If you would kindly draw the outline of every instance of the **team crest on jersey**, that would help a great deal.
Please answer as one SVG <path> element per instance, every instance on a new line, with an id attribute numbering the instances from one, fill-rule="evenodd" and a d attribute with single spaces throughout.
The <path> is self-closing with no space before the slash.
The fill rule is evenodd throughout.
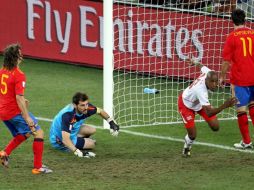
<path id="1" fill-rule="evenodd" d="M 71 125 L 70 123 L 69 130 L 71 131 L 73 127 L 72 123 Z"/>
<path id="2" fill-rule="evenodd" d="M 191 120 L 192 118 L 192 116 L 190 116 L 186 117 L 187 120 Z"/>
<path id="3" fill-rule="evenodd" d="M 73 124 L 77 122 L 76 118 L 75 117 L 71 119 L 73 120 L 70 121 L 70 124 Z"/>
<path id="4" fill-rule="evenodd" d="M 71 131 L 73 127 L 74 123 L 76 123 L 76 121 L 77 121 L 75 117 L 74 116 L 70 122 L 69 130 Z"/>

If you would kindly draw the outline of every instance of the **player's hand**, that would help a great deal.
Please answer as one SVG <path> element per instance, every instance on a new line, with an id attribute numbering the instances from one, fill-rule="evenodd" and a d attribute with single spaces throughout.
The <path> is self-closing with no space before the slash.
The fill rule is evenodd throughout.
<path id="1" fill-rule="evenodd" d="M 36 124 L 32 126 L 29 126 L 31 131 L 33 135 L 36 135 L 37 131 L 36 133 L 36 128 L 37 124 Z"/>
<path id="2" fill-rule="evenodd" d="M 188 58 L 184 61 L 190 66 L 195 66 L 195 61 L 193 59 L 189 58 Z"/>
<path id="3" fill-rule="evenodd" d="M 74 156 L 75 155 L 79 157 L 83 157 L 83 152 L 78 149 L 77 148 L 74 152 Z"/>
<path id="4" fill-rule="evenodd" d="M 25 120 L 28 126 L 31 127 L 35 125 L 35 124 L 32 118 L 31 117 L 27 117 L 26 119 L 25 117 Z"/>
<path id="5" fill-rule="evenodd" d="M 219 79 L 219 87 L 220 87 L 224 88 L 225 86 L 225 79 L 221 77 Z"/>
<path id="6" fill-rule="evenodd" d="M 30 128 L 31 131 L 33 135 L 36 135 L 36 127 L 37 123 L 36 125 L 31 117 L 27 117 L 25 120 L 27 124 Z"/>
<path id="7" fill-rule="evenodd" d="M 231 107 L 237 104 L 238 103 L 238 99 L 235 97 L 234 97 L 227 99 L 224 103 L 224 107 L 226 108 Z"/>
<path id="8" fill-rule="evenodd" d="M 110 132 L 112 136 L 118 136 L 119 132 L 119 124 L 118 126 L 114 120 L 113 120 L 109 122 L 110 128 Z"/>

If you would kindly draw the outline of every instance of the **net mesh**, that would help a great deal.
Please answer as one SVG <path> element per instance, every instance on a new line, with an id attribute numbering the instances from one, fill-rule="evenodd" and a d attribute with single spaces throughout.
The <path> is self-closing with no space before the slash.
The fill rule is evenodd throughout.
<path id="1" fill-rule="evenodd" d="M 115 120 L 122 126 L 136 126 L 165 124 L 181 122 L 181 118 L 177 109 L 177 100 L 178 96 L 200 73 L 200 69 L 188 66 L 184 60 L 190 57 L 199 62 L 219 72 L 223 47 L 227 34 L 233 30 L 233 26 L 230 20 L 229 14 L 232 9 L 241 6 L 233 1 L 220 1 L 216 2 L 206 1 L 181 1 L 177 0 L 163 1 L 144 0 L 120 1 L 115 0 L 113 7 L 114 41 L 114 91 L 113 96 Z M 211 104 L 215 107 L 223 103 L 226 98 L 230 97 L 230 87 L 220 88 L 217 92 L 210 94 L 210 98 Z M 225 110 L 219 114 L 220 118 L 228 119 L 235 116 L 233 108 Z M 156 94 L 149 94 L 144 92 L 145 88 L 156 89 L 160 92 Z M 246 10 L 247 15 L 250 17 L 252 13 L 249 4 Z M 247 26 L 251 26 L 253 22 L 247 22 Z"/>

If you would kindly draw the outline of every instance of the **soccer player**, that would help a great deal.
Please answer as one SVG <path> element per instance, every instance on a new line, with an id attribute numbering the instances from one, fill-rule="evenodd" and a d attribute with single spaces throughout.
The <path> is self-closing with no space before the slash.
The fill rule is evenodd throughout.
<path id="1" fill-rule="evenodd" d="M 254 30 L 251 29 L 244 26 L 245 22 L 245 14 L 243 10 L 237 9 L 232 12 L 231 17 L 234 24 L 234 31 L 229 34 L 224 45 L 223 56 L 224 61 L 223 61 L 221 70 L 220 79 L 221 86 L 225 80 L 226 74 L 230 65 L 230 81 L 232 89 L 232 95 L 236 97 L 239 101 L 236 107 L 237 112 L 238 124 L 242 138 L 241 143 L 235 143 L 233 147 L 240 149 L 253 148 L 249 132 L 247 109 L 248 107 L 250 117 L 254 125 L 254 60 Z"/>
<path id="2" fill-rule="evenodd" d="M 27 106 L 28 102 L 25 98 L 24 95 L 26 80 L 25 74 L 20 70 L 19 66 L 23 59 L 21 48 L 19 44 L 8 45 L 4 51 L 4 61 L 3 66 L 0 71 L 1 84 L 0 85 L 0 118 L 9 129 L 13 137 L 9 143 L 4 150 L 0 152 L 0 156 L 1 162 L 3 166 L 8 167 L 8 158 L 14 149 L 16 148 L 23 142 L 33 133 L 34 139 L 33 143 L 34 161 L 34 166 L 32 170 L 32 174 L 50 173 L 53 171 L 42 164 L 43 149 L 44 145 L 43 138 L 43 131 L 38 124 L 35 118 L 28 110 Z"/>
<path id="3" fill-rule="evenodd" d="M 91 152 L 82 151 L 88 149 L 94 149 L 96 141 L 90 138 L 89 137 L 96 132 L 96 129 L 90 126 L 84 124 L 84 121 L 89 117 L 97 113 L 98 114 L 109 123 L 112 136 L 117 136 L 119 131 L 119 127 L 113 119 L 103 110 L 89 103 L 89 97 L 84 93 L 78 92 L 74 94 L 72 100 L 72 104 L 70 104 L 65 107 L 57 114 L 53 120 L 50 131 L 50 142 L 53 147 L 59 150 L 65 151 L 69 151 L 73 152 L 75 156 L 82 157 L 93 157 L 96 155 Z"/>
<path id="4" fill-rule="evenodd" d="M 186 157 L 190 156 L 191 147 L 194 142 L 196 138 L 196 128 L 194 120 L 195 118 L 195 114 L 197 113 L 203 117 L 213 131 L 219 131 L 219 123 L 216 115 L 223 110 L 236 104 L 236 98 L 231 98 L 225 101 L 222 105 L 217 108 L 213 108 L 210 104 L 208 97 L 208 90 L 213 92 L 217 88 L 218 82 L 218 76 L 216 72 L 199 63 L 192 60 L 188 60 L 188 64 L 197 66 L 201 68 L 201 75 L 188 87 L 184 90 L 182 94 L 179 95 L 178 100 L 178 109 L 184 123 L 187 133 L 184 139 L 185 141 L 182 155 Z"/>

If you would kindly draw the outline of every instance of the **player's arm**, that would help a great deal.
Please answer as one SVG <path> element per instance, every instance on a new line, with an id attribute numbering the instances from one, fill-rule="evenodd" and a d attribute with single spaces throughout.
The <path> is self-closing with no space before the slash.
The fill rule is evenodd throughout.
<path id="1" fill-rule="evenodd" d="M 224 46 L 222 54 L 223 60 L 221 67 L 221 69 L 219 79 L 219 85 L 222 86 L 225 80 L 226 76 L 226 74 L 230 65 L 230 61 L 232 60 L 235 50 L 234 40 L 234 36 L 233 35 L 229 35 L 227 38 L 225 43 Z"/>
<path id="2" fill-rule="evenodd" d="M 117 136 L 119 132 L 119 126 L 112 117 L 111 117 L 102 109 L 97 107 L 97 114 L 98 114 L 109 123 L 111 131 L 111 133 L 113 136 Z"/>
<path id="3" fill-rule="evenodd" d="M 203 105 L 202 107 L 208 116 L 210 117 L 219 113 L 223 110 L 230 107 L 234 106 L 237 102 L 237 99 L 234 97 L 227 99 L 222 105 L 217 108 L 214 108 L 210 105 Z"/>
<path id="4" fill-rule="evenodd" d="M 75 146 L 72 142 L 70 138 L 70 133 L 65 131 L 62 131 L 62 141 L 64 145 L 74 153 L 74 155 L 78 156 L 79 157 L 83 157 L 83 152 L 81 151 L 77 148 Z"/>
<path id="5" fill-rule="evenodd" d="M 72 142 L 70 138 L 70 133 L 65 131 L 62 131 L 62 141 L 65 146 L 68 147 L 71 151 L 75 152 L 77 148 L 75 146 Z"/>
<path id="6" fill-rule="evenodd" d="M 223 61 L 221 68 L 221 70 L 219 80 L 220 85 L 222 85 L 222 84 L 225 80 L 226 74 L 228 70 L 230 63 L 229 61 Z"/>
<path id="7" fill-rule="evenodd" d="M 194 59 L 187 59 L 186 62 L 191 66 L 195 66 L 200 68 L 202 74 L 203 73 L 207 73 L 212 70 L 210 70 L 210 69 L 201 63 L 193 60 Z"/>
<path id="8" fill-rule="evenodd" d="M 27 108 L 27 101 L 23 95 L 16 95 L 16 99 L 19 109 L 21 110 L 22 116 L 30 127 L 34 126 L 34 122 L 30 116 Z"/>
<path id="9" fill-rule="evenodd" d="M 25 75 L 21 72 L 17 72 L 16 74 L 15 87 L 16 101 L 21 112 L 22 116 L 28 125 L 31 129 L 34 134 L 35 130 L 34 126 L 35 124 L 33 120 L 30 116 L 29 114 L 27 101 L 24 96 L 25 84 L 26 78 L 25 80 Z"/>
<path id="10" fill-rule="evenodd" d="M 102 118 L 106 120 L 110 118 L 110 116 L 102 109 L 97 107 L 97 114 L 99 114 Z"/>
<path id="11" fill-rule="evenodd" d="M 199 62 L 195 61 L 192 59 L 186 59 L 186 64 L 187 62 L 189 66 L 196 66 L 200 68 L 202 68 L 204 65 Z"/>
<path id="12" fill-rule="evenodd" d="M 79 157 L 83 157 L 83 152 L 82 152 L 77 148 L 75 146 L 72 141 L 70 137 L 71 135 L 71 131 L 73 127 L 73 123 L 71 123 L 73 116 L 72 112 L 67 112 L 62 115 L 62 123 L 61 128 L 62 138 L 62 142 L 69 150 L 73 151 L 74 155 L 78 156 Z"/>

